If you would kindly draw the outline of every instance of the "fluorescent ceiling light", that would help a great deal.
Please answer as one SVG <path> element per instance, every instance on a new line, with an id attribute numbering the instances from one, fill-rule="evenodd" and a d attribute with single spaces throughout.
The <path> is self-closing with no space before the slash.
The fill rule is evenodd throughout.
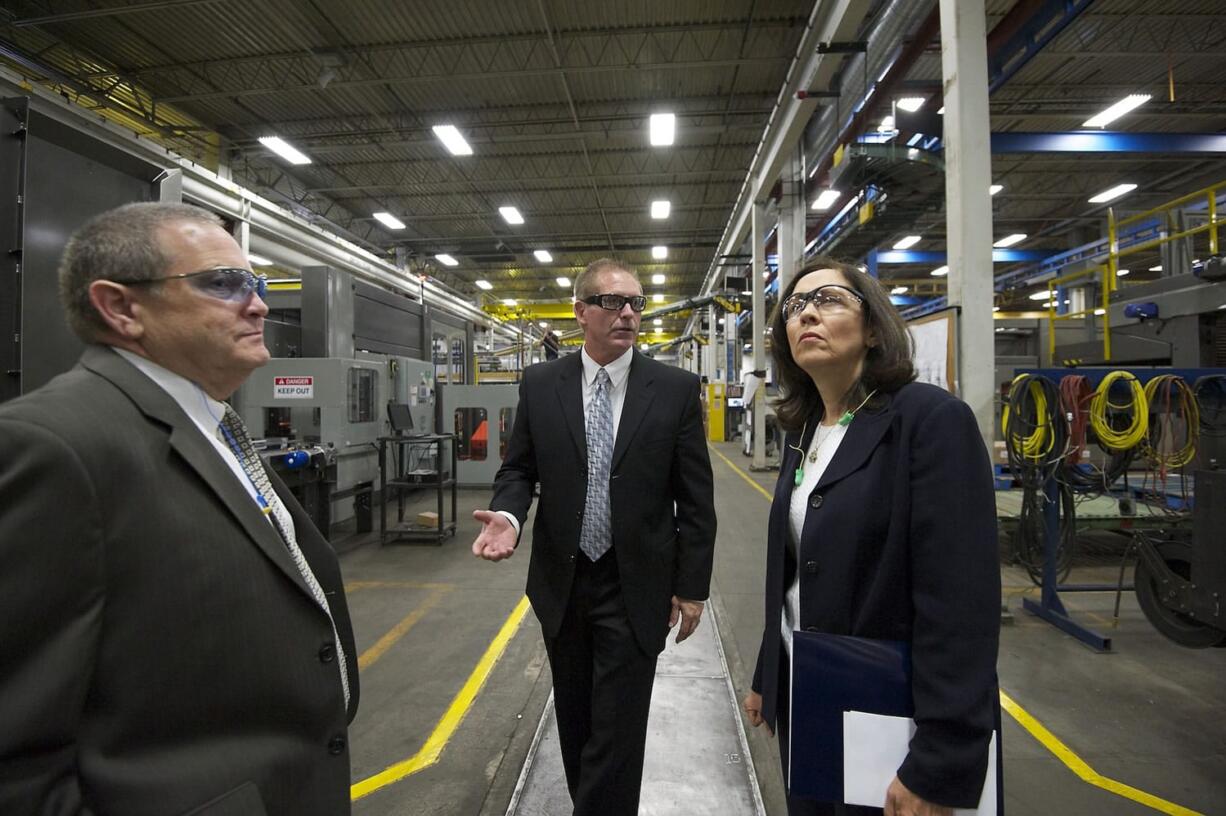
<path id="1" fill-rule="evenodd" d="M 1045 300 L 1049 298 L 1049 293 L 1045 290 L 1036 292 L 1028 296 L 1030 300 Z"/>
<path id="2" fill-rule="evenodd" d="M 908 290 L 906 286 L 897 286 L 892 288 L 890 292 L 891 295 L 900 295 L 906 293 Z"/>
<path id="3" fill-rule="evenodd" d="M 485 280 L 476 280 L 475 285 L 479 288 L 487 291 L 492 289 L 493 287 L 491 283 Z"/>
<path id="4" fill-rule="evenodd" d="M 435 259 L 447 266 L 457 266 L 459 262 L 454 257 L 449 254 L 443 253 L 434 255 Z M 487 282 L 483 281 L 477 281 L 476 283 L 480 288 L 487 289 L 492 287 Z"/>
<path id="5" fill-rule="evenodd" d="M 512 298 L 502 299 L 502 303 L 506 306 L 511 307 L 517 306 L 517 300 Z"/>
<path id="6" fill-rule="evenodd" d="M 553 259 L 551 253 L 547 250 L 539 249 L 534 251 L 534 257 L 539 261 L 543 263 L 550 263 Z"/>
<path id="7" fill-rule="evenodd" d="M 658 326 L 662 326 L 663 324 L 663 320 L 659 318 L 657 318 L 653 320 L 653 325 Z"/>
<path id="8" fill-rule="evenodd" d="M 1148 271 L 1153 272 L 1161 272 L 1163 268 L 1161 264 L 1154 266 L 1149 268 Z M 1117 270 L 1117 276 L 1119 273 Z"/>
<path id="9" fill-rule="evenodd" d="M 831 188 L 822 191 L 811 205 L 811 209 L 818 211 L 825 211 L 831 208 L 837 201 L 841 195 L 839 191 Z"/>
<path id="10" fill-rule="evenodd" d="M 945 113 L 945 107 L 943 104 L 937 111 L 938 116 L 939 115 L 944 115 Z"/>
<path id="11" fill-rule="evenodd" d="M 947 265 L 943 265 L 935 269 L 930 272 L 930 275 L 939 277 L 944 276 L 948 274 L 949 269 Z"/>
<path id="12" fill-rule="evenodd" d="M 1117 277 L 1127 276 L 1130 272 L 1130 270 L 1126 268 L 1122 269 L 1118 269 L 1116 273 Z M 1161 267 L 1157 268 L 1160 272 Z"/>
<path id="13" fill-rule="evenodd" d="M 1106 310 L 1102 308 L 1096 308 L 1093 313 L 1098 316 L 1106 315 Z"/>
<path id="14" fill-rule="evenodd" d="M 389 229 L 400 230 L 405 228 L 405 224 L 399 219 L 387 212 L 374 212 L 373 217 Z"/>
<path id="15" fill-rule="evenodd" d="M 654 146 L 665 146 L 673 144 L 675 135 L 675 115 L 671 113 L 659 113 L 649 116 L 649 122 L 650 144 Z"/>
<path id="16" fill-rule="evenodd" d="M 555 279 L 557 284 L 561 287 L 571 287 L 571 281 L 568 277 L 564 276 L 560 276 Z"/>
<path id="17" fill-rule="evenodd" d="M 249 253 L 247 257 L 249 262 L 253 266 L 269 266 L 274 264 L 271 260 L 259 255 Z"/>
<path id="18" fill-rule="evenodd" d="M 1101 192 L 1087 200 L 1091 203 L 1105 203 L 1116 199 L 1136 189 L 1138 185 L 1134 183 L 1122 183 Z"/>
<path id="19" fill-rule="evenodd" d="M 910 248 L 922 240 L 922 237 L 918 235 L 908 235 L 898 241 L 893 245 L 893 249 L 898 250 L 905 250 Z"/>
<path id="20" fill-rule="evenodd" d="M 993 306 L 993 312 L 998 312 L 1002 309 L 1001 308 L 1000 306 Z"/>
<path id="21" fill-rule="evenodd" d="M 651 217 L 654 219 L 668 219 L 671 209 L 671 202 L 668 200 L 654 200 L 651 204 Z"/>
<path id="22" fill-rule="evenodd" d="M 664 295 L 659 293 L 652 295 L 652 303 L 660 303 L 664 302 Z"/>
<path id="23" fill-rule="evenodd" d="M 899 109 L 912 113 L 917 111 L 922 108 L 926 101 L 925 97 L 904 97 L 897 100 L 896 105 Z"/>
<path id="24" fill-rule="evenodd" d="M 665 275 L 661 273 L 657 273 L 652 275 L 651 282 L 655 285 L 662 285 L 665 283 L 666 279 Z"/>
<path id="25" fill-rule="evenodd" d="M 439 125 L 432 128 L 435 135 L 454 156 L 473 155 L 473 150 L 456 127 L 452 125 Z"/>
<path id="26" fill-rule="evenodd" d="M 1006 248 L 1014 245 L 1026 239 L 1027 235 L 1020 233 L 1015 233 L 1007 236 L 996 241 L 993 246 L 997 248 Z"/>
<path id="27" fill-rule="evenodd" d="M 1003 190 L 1003 185 L 999 184 L 993 184 L 989 186 L 989 190 L 990 196 L 994 196 Z"/>
<path id="28" fill-rule="evenodd" d="M 544 321 L 540 321 L 538 324 L 540 328 L 547 328 L 549 327 L 549 323 Z"/>
<path id="29" fill-rule="evenodd" d="M 512 206 L 504 206 L 499 208 L 499 212 L 506 222 L 511 225 L 520 225 L 524 223 L 523 217 L 516 207 Z"/>
<path id="30" fill-rule="evenodd" d="M 279 137 L 273 136 L 266 136 L 258 138 L 261 144 L 287 161 L 295 165 L 311 164 L 311 159 Z"/>
<path id="31" fill-rule="evenodd" d="M 1098 114 L 1085 121 L 1082 126 L 1102 128 L 1116 119 L 1133 110 L 1151 99 L 1151 94 L 1131 94 Z"/>
<path id="32" fill-rule="evenodd" d="M 882 120 L 878 128 L 878 132 L 891 133 L 895 131 L 895 117 L 892 115 L 887 115 Z"/>
<path id="33" fill-rule="evenodd" d="M 653 259 L 660 260 L 666 259 L 668 256 L 668 246 L 652 246 L 652 255 Z"/>

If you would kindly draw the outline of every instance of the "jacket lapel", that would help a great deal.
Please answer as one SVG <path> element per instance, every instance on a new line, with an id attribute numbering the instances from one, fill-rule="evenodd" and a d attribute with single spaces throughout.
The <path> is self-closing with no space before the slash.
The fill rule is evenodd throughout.
<path id="1" fill-rule="evenodd" d="M 653 378 L 648 364 L 636 350 L 631 350 L 633 356 L 628 374 L 626 391 L 619 423 L 610 469 L 615 472 L 619 463 L 629 448 L 631 442 L 654 399 Z"/>
<path id="2" fill-rule="evenodd" d="M 586 468 L 587 451 L 586 444 L 586 430 L 583 411 L 583 370 L 581 353 L 577 352 L 566 356 L 559 363 L 561 370 L 558 380 L 557 392 L 565 422 L 570 431 L 580 458 Z"/>
<path id="3" fill-rule="evenodd" d="M 889 405 L 878 411 L 858 413 L 848 427 L 846 435 L 836 451 L 830 463 L 817 483 L 815 490 L 819 490 L 843 478 L 858 469 L 873 452 L 890 426 L 894 411 Z"/>
<path id="4" fill-rule="evenodd" d="M 104 347 L 90 346 L 82 356 L 82 365 L 111 382 L 126 394 L 147 417 L 164 425 L 169 429 L 170 445 L 202 479 L 216 495 L 221 503 L 242 527 L 255 544 L 286 576 L 314 601 L 279 534 L 263 515 L 244 487 L 210 443 L 169 394 L 117 354 Z"/>

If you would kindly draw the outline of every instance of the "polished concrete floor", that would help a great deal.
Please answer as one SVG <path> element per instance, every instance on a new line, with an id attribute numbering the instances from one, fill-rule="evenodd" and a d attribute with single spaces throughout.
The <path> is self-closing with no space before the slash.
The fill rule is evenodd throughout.
<path id="1" fill-rule="evenodd" d="M 351 733 L 356 814 L 363 816 L 417 815 L 504 816 L 512 800 L 522 800 L 528 778 L 556 786 L 560 767 L 548 768 L 549 740 L 549 673 L 536 619 L 521 607 L 530 535 L 513 558 L 495 565 L 473 559 L 469 548 L 478 526 L 467 513 L 488 503 L 489 491 L 461 491 L 458 535 L 441 546 L 378 544 L 361 536 L 342 543 L 342 563 L 361 656 L 362 703 Z M 1099 654 L 1021 610 L 1021 597 L 1038 595 L 1022 571 L 1007 565 L 1001 567 L 1010 617 L 1003 629 L 999 668 L 1002 689 L 1019 709 L 1004 721 L 1006 811 L 1013 816 L 1060 814 L 1226 814 L 1226 648 L 1192 652 L 1167 642 L 1149 626 L 1130 594 L 1125 594 L 1118 623 L 1112 619 L 1113 593 L 1077 594 L 1063 599 L 1072 616 L 1114 638 L 1114 652 Z M 761 633 L 764 530 L 774 473 L 751 474 L 736 444 L 713 445 L 719 530 L 711 603 L 733 690 L 722 697 L 728 706 L 746 690 Z M 653 728 L 647 780 L 676 776 L 678 789 L 717 777 L 734 758 L 726 748 L 694 756 L 684 723 L 687 711 L 662 704 Z M 767 815 L 784 814 L 777 748 L 762 730 L 747 729 L 749 752 Z M 643 814 L 698 813 L 675 797 L 662 802 L 645 786 Z M 1117 571 L 1105 561 L 1074 571 L 1073 581 L 1114 582 Z M 524 768 L 539 731 L 538 768 Z M 670 722 L 676 723 L 675 746 L 668 746 Z"/>

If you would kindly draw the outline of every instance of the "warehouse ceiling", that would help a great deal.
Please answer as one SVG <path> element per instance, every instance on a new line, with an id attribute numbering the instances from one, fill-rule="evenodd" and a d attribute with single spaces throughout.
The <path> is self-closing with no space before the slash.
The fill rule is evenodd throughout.
<path id="1" fill-rule="evenodd" d="M 616 254 L 642 269 L 647 291 L 670 300 L 699 291 L 813 6 L 803 0 L 688 0 L 665 3 L 447 0 L 268 0 L 6 0 L 0 8 L 0 56 L 12 70 L 101 112 L 370 249 L 429 273 L 475 300 L 566 303 L 562 284 L 592 258 Z M 1111 125 L 1112 130 L 1151 133 L 1217 133 L 1226 129 L 1226 12 L 1219 0 L 987 0 L 989 54 L 1052 9 L 1077 9 L 1066 28 L 1032 32 L 1039 48 L 1010 65 L 1009 75 L 991 94 L 990 113 L 993 132 L 1066 132 L 1130 93 L 1151 93 L 1152 100 Z M 1063 250 L 1104 234 L 1105 208 L 1086 199 L 1123 181 L 1139 186 L 1112 206 L 1125 212 L 1142 210 L 1225 178 L 1219 157 L 1162 151 L 1147 156 L 1006 153 L 993 157 L 995 234 L 1026 233 L 1021 249 Z M 856 183 L 881 185 L 893 199 L 876 220 L 842 237 L 832 250 L 853 257 L 890 246 L 906 233 L 922 236 L 916 250 L 944 251 L 944 200 L 940 168 L 874 159 L 858 164 Z M 925 96 L 929 120 L 940 103 L 941 71 L 938 35 L 901 68 L 891 90 L 873 100 L 872 114 L 879 120 L 901 96 Z M 649 144 L 648 117 L 658 111 L 676 113 L 676 142 L 669 147 Z M 312 163 L 294 167 L 258 142 L 276 134 L 310 157 Z M 887 280 L 922 280 L 921 292 L 941 289 L 922 266 L 881 267 Z M 452 156 L 432 130 L 450 123 L 469 141 L 473 155 Z M 894 5 L 873 0 L 865 27 L 866 37 Z M 918 22 L 882 48 L 904 49 L 924 26 Z M 660 198 L 672 203 L 668 219 L 651 219 L 650 204 Z M 390 213 L 405 225 L 394 230 L 373 219 L 376 212 Z M 525 223 L 509 225 L 498 208 L 516 206 Z M 826 217 L 810 212 L 810 233 L 816 234 Z M 900 115 L 897 144 L 913 137 Z M 1146 276 L 1150 259 L 1138 258 L 1137 279 Z M 825 179 L 808 178 L 810 199 Z"/>

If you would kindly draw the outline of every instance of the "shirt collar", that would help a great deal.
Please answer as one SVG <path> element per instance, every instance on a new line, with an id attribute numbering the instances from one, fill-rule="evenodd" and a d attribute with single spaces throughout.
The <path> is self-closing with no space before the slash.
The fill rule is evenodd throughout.
<path id="1" fill-rule="evenodd" d="M 123 349 L 112 347 L 114 351 L 151 379 L 156 384 L 169 394 L 197 426 L 210 429 L 215 432 L 226 410 L 226 405 L 210 397 L 202 388 L 192 381 L 155 363 L 149 359 Z"/>
<path id="2" fill-rule="evenodd" d="M 603 367 L 609 376 L 613 388 L 618 388 L 626 378 L 633 358 L 633 349 L 627 349 L 621 356 Z M 584 373 L 584 382 L 589 385 L 593 384 L 601 367 L 588 353 L 585 345 L 581 350 L 581 355 Z"/>

